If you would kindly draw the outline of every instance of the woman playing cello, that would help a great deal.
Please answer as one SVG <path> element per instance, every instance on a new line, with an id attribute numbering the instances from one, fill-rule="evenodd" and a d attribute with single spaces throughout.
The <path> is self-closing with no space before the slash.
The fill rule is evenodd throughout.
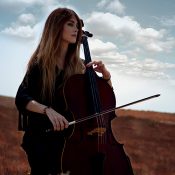
<path id="1" fill-rule="evenodd" d="M 62 92 L 65 82 L 72 76 L 76 74 L 84 74 L 87 68 L 93 66 L 95 71 L 101 73 L 103 78 L 109 86 L 113 86 L 110 79 L 111 76 L 109 72 L 101 61 L 92 61 L 87 64 L 83 63 L 79 56 L 79 52 L 82 34 L 82 23 L 79 17 L 73 10 L 65 8 L 57 8 L 48 17 L 45 24 L 41 39 L 28 64 L 28 68 L 25 76 L 17 92 L 16 99 L 16 105 L 20 114 L 20 129 L 25 131 L 23 138 L 22 147 L 26 152 L 32 175 L 57 175 L 63 173 L 62 165 L 63 166 L 65 162 L 61 159 L 64 155 L 63 149 L 65 146 L 65 131 L 69 126 L 68 119 L 64 112 L 65 108 L 65 98 Z M 76 166 L 77 172 L 70 169 L 64 171 L 70 171 L 70 175 L 78 174 L 85 175 L 88 170 L 84 168 L 84 172 L 78 172 L 79 166 L 80 166 L 79 162 L 71 162 Z M 52 132 L 46 132 L 48 128 L 52 128 Z M 89 164 L 87 169 L 93 169 Z M 98 171 L 103 173 L 103 170 Z M 98 167 L 102 169 L 104 167 Z M 94 173 L 88 173 L 89 175 Z"/>

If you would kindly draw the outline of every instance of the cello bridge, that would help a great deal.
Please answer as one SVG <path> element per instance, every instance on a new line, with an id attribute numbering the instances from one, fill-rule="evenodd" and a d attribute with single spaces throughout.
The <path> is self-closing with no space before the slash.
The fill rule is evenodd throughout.
<path id="1" fill-rule="evenodd" d="M 95 128 L 87 133 L 89 136 L 95 136 L 93 135 L 98 136 L 104 136 L 102 135 L 106 132 L 106 128 L 100 127 L 96 128 Z"/>

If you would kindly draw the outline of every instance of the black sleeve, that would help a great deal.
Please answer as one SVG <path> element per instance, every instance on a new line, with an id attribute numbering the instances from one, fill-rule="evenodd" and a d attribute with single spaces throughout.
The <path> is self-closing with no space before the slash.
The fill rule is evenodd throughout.
<path id="1" fill-rule="evenodd" d="M 29 101 L 33 100 L 37 100 L 36 94 L 39 94 L 38 90 L 38 86 L 40 81 L 40 74 L 39 67 L 38 65 L 34 65 L 30 70 L 30 71 L 26 73 L 23 80 L 18 89 L 15 100 L 15 103 L 20 113 L 25 114 L 23 113 L 27 112 L 26 110 L 26 105 L 27 105 Z"/>

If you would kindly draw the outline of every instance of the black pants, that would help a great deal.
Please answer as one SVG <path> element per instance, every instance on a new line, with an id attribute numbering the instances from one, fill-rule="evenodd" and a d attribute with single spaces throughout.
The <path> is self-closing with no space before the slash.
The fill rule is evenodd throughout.
<path id="1" fill-rule="evenodd" d="M 29 164 L 31 169 L 31 175 L 56 175 L 60 173 L 61 171 L 61 157 L 64 140 L 64 138 L 59 136 L 57 133 L 43 134 L 33 134 L 25 133 L 23 139 L 22 147 L 25 151 L 27 155 Z"/>
<path id="2" fill-rule="evenodd" d="M 43 134 L 33 134 L 25 133 L 23 140 L 22 146 L 26 153 L 28 157 L 28 161 L 31 168 L 31 175 L 58 175 L 62 172 L 61 165 L 62 152 L 64 145 L 64 137 L 59 135 L 57 132 L 53 133 Z M 74 161 L 69 162 L 73 167 L 65 168 L 65 172 L 66 171 L 70 169 L 72 171 L 71 174 L 82 175 L 86 174 L 91 175 L 101 175 L 105 174 L 116 175 L 133 175 L 132 168 L 129 159 L 126 157 L 129 160 L 125 160 L 125 155 L 124 157 L 124 161 L 123 158 L 120 160 L 123 161 L 125 166 L 127 168 L 123 170 L 122 168 L 118 167 L 118 169 L 116 173 L 112 172 L 108 173 L 108 172 L 104 173 L 103 170 L 103 163 L 106 158 L 105 158 L 103 154 L 96 154 L 86 161 L 87 161 L 86 168 L 80 167 L 81 164 L 80 159 L 81 157 L 77 158 L 76 151 L 69 148 L 70 153 L 68 155 L 73 155 L 73 159 Z M 117 169 L 115 168 L 119 166 L 116 161 L 111 164 L 110 160 L 110 159 L 106 161 L 113 167 L 111 168 L 109 165 L 110 169 Z M 123 150 L 121 150 L 121 146 L 114 145 L 113 148 L 115 148 L 114 153 L 117 148 L 119 149 L 119 157 L 122 151 L 123 154 Z M 74 165 L 76 165 L 76 173 L 74 173 L 74 169 Z M 78 167 L 80 172 L 77 172 L 77 167 Z M 79 146 L 77 144 L 77 152 L 78 150 Z M 112 149 L 110 146 L 110 151 L 112 151 Z M 117 173 L 121 171 L 123 173 Z M 84 152 L 87 151 L 86 149 Z M 79 162 L 76 161 L 79 160 Z M 118 155 L 117 153 L 116 156 Z"/>

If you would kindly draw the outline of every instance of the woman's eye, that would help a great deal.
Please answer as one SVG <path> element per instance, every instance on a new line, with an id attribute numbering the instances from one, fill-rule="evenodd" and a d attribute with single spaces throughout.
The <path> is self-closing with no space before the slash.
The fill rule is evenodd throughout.
<path id="1" fill-rule="evenodd" d="M 67 25 L 71 27 L 76 27 L 78 30 L 79 28 L 78 24 L 72 23 L 73 22 L 68 22 Z"/>
<path id="2" fill-rule="evenodd" d="M 72 26 L 73 28 L 74 24 L 72 23 L 68 23 L 68 26 Z"/>

